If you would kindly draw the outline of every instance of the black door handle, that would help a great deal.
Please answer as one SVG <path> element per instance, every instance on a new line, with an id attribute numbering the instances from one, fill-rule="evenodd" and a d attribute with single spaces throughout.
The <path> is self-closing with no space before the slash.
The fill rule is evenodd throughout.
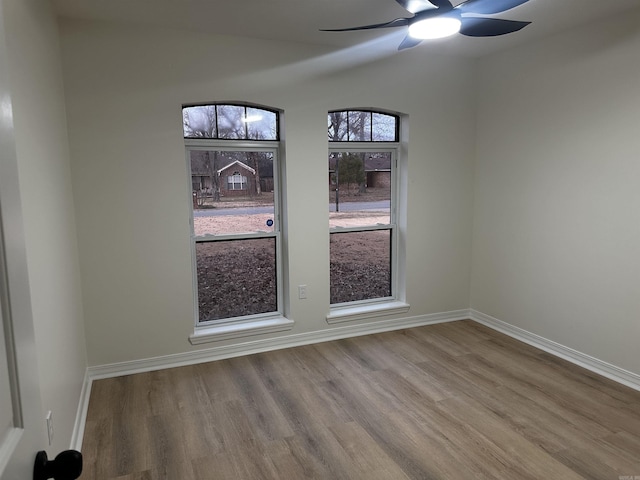
<path id="1" fill-rule="evenodd" d="M 41 451 L 37 453 L 35 461 L 33 480 L 47 480 L 52 478 L 55 480 L 74 480 L 78 478 L 82 471 L 82 454 L 74 450 L 67 450 L 58 454 L 54 460 L 49 461 L 45 451 Z"/>

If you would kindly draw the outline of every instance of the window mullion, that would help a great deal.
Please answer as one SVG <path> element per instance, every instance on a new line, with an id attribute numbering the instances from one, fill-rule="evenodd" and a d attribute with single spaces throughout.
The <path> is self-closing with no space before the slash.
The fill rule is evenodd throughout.
<path id="1" fill-rule="evenodd" d="M 195 242 L 200 243 L 212 242 L 221 241 L 232 240 L 255 239 L 276 237 L 280 232 L 274 231 L 272 232 L 268 232 L 248 233 L 240 234 L 218 235 L 213 235 L 193 236 Z"/>
<path id="2" fill-rule="evenodd" d="M 378 225 L 363 226 L 349 227 L 334 227 L 330 228 L 330 234 L 337 233 L 362 232 L 368 231 L 391 230 L 395 228 L 395 224 L 382 224 Z"/>

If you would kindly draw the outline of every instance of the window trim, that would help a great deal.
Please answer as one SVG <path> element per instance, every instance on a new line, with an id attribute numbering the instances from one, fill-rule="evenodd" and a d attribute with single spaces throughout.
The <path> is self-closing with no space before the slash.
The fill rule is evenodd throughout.
<path id="1" fill-rule="evenodd" d="M 355 305 L 334 306 L 326 317 L 327 324 L 335 324 L 363 320 L 367 320 L 373 317 L 387 316 L 401 314 L 408 312 L 410 308 L 409 304 L 401 300 L 389 300 L 385 301 L 377 301 L 366 304 L 362 303 Z"/>
<path id="2" fill-rule="evenodd" d="M 190 198 L 192 194 L 191 159 L 190 151 L 256 151 L 273 153 L 274 163 L 274 223 L 272 232 L 256 232 L 241 234 L 205 235 L 196 237 L 194 229 L 194 214 L 193 201 L 189 202 L 190 247 L 191 253 L 194 315 L 194 331 L 188 338 L 192 345 L 252 335 L 290 330 L 294 325 L 294 321 L 285 316 L 287 296 L 285 289 L 287 282 L 284 276 L 285 260 L 283 256 L 282 188 L 280 184 L 284 171 L 282 163 L 282 140 L 275 141 L 236 139 L 196 138 L 184 138 L 185 157 L 187 172 L 187 184 Z M 218 241 L 252 239 L 259 238 L 275 238 L 276 258 L 276 311 L 200 322 L 199 317 L 199 308 L 197 270 L 196 243 Z"/>
<path id="3" fill-rule="evenodd" d="M 200 327 L 196 327 L 193 333 L 189 336 L 189 340 L 192 345 L 197 345 L 206 343 L 262 334 L 281 332 L 291 330 L 295 324 L 294 320 L 288 318 L 283 316 L 274 316 L 269 318 L 262 318 L 242 321 L 221 325 Z"/>
<path id="4" fill-rule="evenodd" d="M 330 311 L 326 318 L 328 323 L 335 323 L 358 320 L 375 316 L 406 312 L 409 307 L 402 299 L 405 292 L 400 292 L 399 273 L 399 254 L 400 230 L 398 221 L 399 187 L 398 163 L 401 150 L 400 142 L 329 142 L 328 154 L 349 152 L 362 153 L 376 153 L 383 152 L 391 154 L 391 199 L 389 224 L 379 225 L 370 225 L 359 227 L 330 227 L 328 234 L 383 230 L 390 230 L 391 240 L 390 264 L 391 274 L 391 296 L 330 304 Z"/>

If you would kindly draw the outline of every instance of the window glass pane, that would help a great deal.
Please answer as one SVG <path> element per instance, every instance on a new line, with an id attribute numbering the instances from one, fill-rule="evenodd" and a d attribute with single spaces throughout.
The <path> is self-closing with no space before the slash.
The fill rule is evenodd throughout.
<path id="1" fill-rule="evenodd" d="M 276 113 L 261 109 L 251 108 L 247 108 L 246 116 L 244 119 L 247 125 L 248 138 L 254 140 L 278 140 L 278 135 L 277 126 Z"/>
<path id="2" fill-rule="evenodd" d="M 329 207 L 330 227 L 351 227 L 366 226 L 391 223 L 390 209 L 391 205 L 391 152 L 332 152 L 329 156 Z"/>
<path id="3" fill-rule="evenodd" d="M 245 123 L 243 120 L 245 117 L 245 107 L 241 106 L 227 105 L 218 105 L 217 108 L 218 134 L 218 138 L 223 139 L 245 139 L 246 137 Z"/>
<path id="4" fill-rule="evenodd" d="M 370 111 L 336 111 L 328 113 L 328 140 L 332 142 L 344 141 L 359 142 L 369 142 L 373 141 L 398 142 L 398 119 L 396 116 Z"/>
<path id="5" fill-rule="evenodd" d="M 279 136 L 277 117 L 277 112 L 257 108 L 234 105 L 206 105 L 204 106 L 183 107 L 183 133 L 185 138 L 208 138 L 231 139 L 269 140 L 278 140 Z"/>
<path id="6" fill-rule="evenodd" d="M 376 230 L 371 231 L 336 233 L 330 233 L 330 300 L 332 304 L 388 297 L 392 296 L 391 287 L 391 230 Z"/>
<path id="7" fill-rule="evenodd" d="M 274 195 L 274 156 L 272 152 L 250 151 L 215 151 L 190 150 L 190 158 L 192 182 L 194 236 L 265 232 L 273 232 L 276 226 Z"/>
<path id="8" fill-rule="evenodd" d="M 277 311 L 276 286 L 276 239 L 272 237 L 256 239 L 243 239 L 223 241 L 196 242 L 196 254 L 198 289 L 199 322 L 249 315 L 273 312 Z"/>
<path id="9" fill-rule="evenodd" d="M 328 115 L 328 137 L 329 141 L 347 141 L 347 111 L 342 111 L 340 112 L 330 112 Z"/>
<path id="10" fill-rule="evenodd" d="M 183 108 L 183 133 L 185 138 L 217 138 L 216 123 L 216 108 L 212 105 L 206 106 L 201 106 L 187 107 Z"/>
<path id="11" fill-rule="evenodd" d="M 386 141 L 393 142 L 398 141 L 397 134 L 397 118 L 393 116 L 379 113 L 373 113 L 372 124 L 372 141 Z"/>
<path id="12" fill-rule="evenodd" d="M 357 111 L 350 111 L 349 116 L 348 129 L 349 127 L 348 138 L 349 141 L 371 141 L 371 112 Z"/>

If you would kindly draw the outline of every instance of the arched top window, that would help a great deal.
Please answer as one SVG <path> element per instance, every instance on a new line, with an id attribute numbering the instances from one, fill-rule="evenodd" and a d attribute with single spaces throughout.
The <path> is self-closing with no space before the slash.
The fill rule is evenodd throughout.
<path id="1" fill-rule="evenodd" d="M 184 138 L 189 139 L 261 140 L 268 141 L 279 140 L 279 120 L 277 111 L 246 105 L 222 104 L 183 106 L 183 128 Z"/>
<path id="2" fill-rule="evenodd" d="M 344 110 L 342 111 L 330 111 L 328 114 L 328 140 L 331 142 L 397 142 L 399 138 L 399 117 L 395 115 L 375 111 L 365 110 Z"/>

